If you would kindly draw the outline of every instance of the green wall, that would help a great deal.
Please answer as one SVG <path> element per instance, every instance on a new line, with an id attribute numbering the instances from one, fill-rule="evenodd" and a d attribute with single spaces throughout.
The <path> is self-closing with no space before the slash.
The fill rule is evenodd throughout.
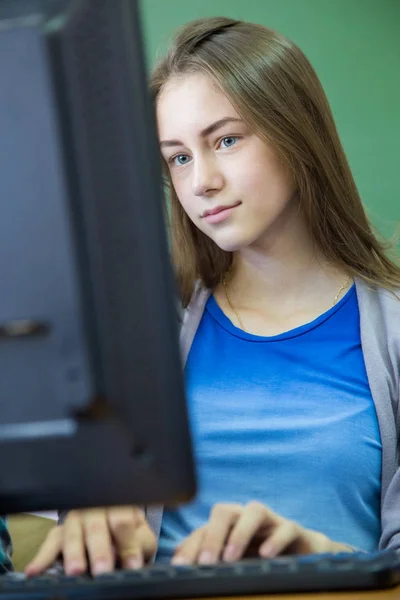
<path id="1" fill-rule="evenodd" d="M 142 17 L 149 67 L 165 48 L 169 38 L 177 27 L 194 18 L 222 15 L 261 23 L 280 31 L 300 46 L 316 69 L 328 96 L 337 123 L 338 129 L 363 200 L 374 223 L 386 234 L 392 234 L 400 218 L 400 0 L 141 0 Z"/>

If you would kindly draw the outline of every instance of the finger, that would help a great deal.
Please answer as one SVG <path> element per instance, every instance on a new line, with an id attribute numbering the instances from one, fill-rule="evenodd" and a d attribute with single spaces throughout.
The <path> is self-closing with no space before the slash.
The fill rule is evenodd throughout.
<path id="1" fill-rule="evenodd" d="M 62 548 L 63 530 L 63 526 L 56 525 L 47 535 L 45 540 L 41 546 L 38 552 L 30 563 L 25 567 L 25 574 L 28 576 L 38 575 L 50 567 L 60 553 Z"/>
<path id="2" fill-rule="evenodd" d="M 115 565 L 112 547 L 112 542 L 105 509 L 89 509 L 82 511 L 82 515 L 84 538 L 84 542 L 86 546 L 89 559 L 90 569 L 91 573 L 95 575 L 112 571 Z"/>
<path id="3" fill-rule="evenodd" d="M 143 559 L 142 561 L 142 565 L 136 563 L 136 566 L 140 567 L 147 563 L 151 561 L 154 556 L 157 549 L 157 540 L 155 535 L 146 520 L 137 530 L 136 536 L 137 540 L 138 547 L 140 548 Z M 132 561 L 128 560 L 127 565 L 129 562 L 130 566 L 126 568 L 132 568 Z M 135 568 L 135 561 L 133 563 L 133 568 Z"/>
<path id="4" fill-rule="evenodd" d="M 212 510 L 209 522 L 208 522 L 199 552 L 198 564 L 213 564 L 220 560 L 226 541 L 234 525 L 239 518 L 243 510 L 243 506 L 231 504 L 230 505 L 216 504 Z"/>
<path id="5" fill-rule="evenodd" d="M 82 519 L 81 515 L 79 511 L 73 511 L 68 514 L 63 527 L 63 533 L 62 550 L 64 562 L 64 570 L 69 575 L 76 575 L 84 573 L 87 569 L 86 551 L 84 541 Z"/>
<path id="6" fill-rule="evenodd" d="M 250 502 L 243 510 L 241 515 L 231 532 L 229 536 L 223 556 L 223 560 L 230 562 L 240 559 L 244 554 L 253 537 L 262 530 L 267 528 L 276 526 L 280 522 L 281 518 L 272 511 L 262 504 L 257 502 Z"/>
<path id="7" fill-rule="evenodd" d="M 259 548 L 259 554 L 265 558 L 272 558 L 282 553 L 287 547 L 298 539 L 302 530 L 295 522 L 284 519 L 273 531 L 270 536 Z"/>
<path id="8" fill-rule="evenodd" d="M 199 553 L 205 532 L 205 526 L 196 530 L 184 540 L 184 541 L 176 550 L 174 556 L 171 561 L 173 565 L 186 565 L 195 564 Z"/>
<path id="9" fill-rule="evenodd" d="M 117 554 L 120 558 L 124 568 L 134 569 L 142 567 L 145 562 L 150 560 L 156 550 L 157 542 L 155 536 L 147 522 L 143 511 L 137 507 L 128 506 L 126 507 L 116 507 L 112 508 L 107 511 L 107 517 L 110 529 L 116 548 Z"/>

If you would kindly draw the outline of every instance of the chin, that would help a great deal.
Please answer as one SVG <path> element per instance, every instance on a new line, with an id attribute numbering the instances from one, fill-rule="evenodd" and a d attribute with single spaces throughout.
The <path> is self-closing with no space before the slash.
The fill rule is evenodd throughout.
<path id="1" fill-rule="evenodd" d="M 213 240 L 217 245 L 221 249 L 227 252 L 236 252 L 247 247 L 251 245 L 254 241 L 253 239 L 245 236 L 235 235 L 231 235 L 229 236 L 216 236 Z"/>

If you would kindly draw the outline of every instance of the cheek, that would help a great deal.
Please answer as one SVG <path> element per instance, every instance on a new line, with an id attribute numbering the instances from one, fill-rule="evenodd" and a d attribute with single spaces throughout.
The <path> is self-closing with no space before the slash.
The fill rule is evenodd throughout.
<path id="1" fill-rule="evenodd" d="M 171 179 L 173 186 L 175 192 L 177 196 L 179 201 L 184 209 L 191 217 L 195 211 L 195 199 L 192 192 L 192 187 L 190 182 L 189 177 L 175 176 L 174 178 L 172 175 Z"/>
<path id="2" fill-rule="evenodd" d="M 266 183 L 269 179 L 269 175 L 265 175 L 270 172 L 270 165 L 265 160 L 264 156 L 255 148 L 246 148 L 245 152 L 239 153 L 231 158 L 226 166 L 225 172 L 229 181 L 229 186 L 233 191 L 237 190 L 239 193 L 254 192 L 266 187 Z"/>
<path id="3" fill-rule="evenodd" d="M 294 193 L 294 186 L 292 180 L 284 170 L 273 165 L 264 162 L 256 161 L 251 164 L 248 163 L 248 167 L 246 171 L 238 169 L 235 174 L 235 178 L 244 194 L 246 201 L 256 209 L 258 208 L 262 212 L 266 210 L 270 207 L 283 208 L 292 197 Z"/>

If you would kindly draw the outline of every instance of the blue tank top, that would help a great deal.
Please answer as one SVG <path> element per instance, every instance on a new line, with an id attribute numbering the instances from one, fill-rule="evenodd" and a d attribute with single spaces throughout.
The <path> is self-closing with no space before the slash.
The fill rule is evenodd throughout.
<path id="1" fill-rule="evenodd" d="M 361 346 L 357 297 L 354 285 L 339 303 L 311 323 L 272 337 L 261 337 L 247 333 L 235 327 L 222 311 L 212 295 L 209 300 L 189 354 L 186 369 L 187 393 L 199 486 L 197 498 L 189 504 L 164 512 L 158 554 L 160 561 L 169 559 L 177 545 L 192 531 L 205 523 L 214 503 L 245 503 L 256 499 L 283 516 L 325 534 L 332 539 L 369 551 L 377 549 L 380 535 L 381 439 L 375 408 L 369 387 Z"/>

